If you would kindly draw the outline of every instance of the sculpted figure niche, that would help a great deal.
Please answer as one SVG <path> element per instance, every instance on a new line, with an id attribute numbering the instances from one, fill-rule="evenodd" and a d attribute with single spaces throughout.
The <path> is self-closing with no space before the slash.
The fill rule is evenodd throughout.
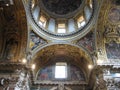
<path id="1" fill-rule="evenodd" d="M 15 60 L 15 57 L 17 53 L 18 41 L 16 41 L 16 40 L 12 38 L 10 39 L 6 42 L 5 53 L 5 59 L 10 60 Z"/>

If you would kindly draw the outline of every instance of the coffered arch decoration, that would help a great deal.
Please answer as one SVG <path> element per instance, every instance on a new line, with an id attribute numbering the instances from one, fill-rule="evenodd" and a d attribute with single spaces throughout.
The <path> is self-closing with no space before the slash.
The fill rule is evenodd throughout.
<path id="1" fill-rule="evenodd" d="M 85 50 L 77 46 L 73 46 L 68 44 L 52 44 L 54 45 L 50 45 L 43 48 L 38 51 L 39 52 L 34 53 L 34 54 L 30 62 L 28 63 L 35 64 L 36 66 L 36 67 L 34 71 L 35 76 L 36 76 L 38 71 L 39 71 L 39 69 L 44 67 L 45 66 L 53 65 L 53 63 L 60 62 L 65 62 L 69 64 L 70 63 L 74 64 L 72 65 L 76 65 L 83 71 L 84 71 L 86 78 L 87 76 L 87 81 L 88 79 L 90 74 L 90 70 L 88 69 L 88 65 L 93 65 L 95 64 L 93 60 L 92 61 L 92 56 L 90 56 L 90 54 L 85 51 L 83 51 Z"/>
<path id="2" fill-rule="evenodd" d="M 117 0 L 105 0 L 107 1 L 103 1 L 103 5 L 101 7 L 100 13 L 98 21 L 98 24 L 97 29 L 98 27 L 97 34 L 97 39 L 98 43 L 97 41 L 98 49 L 98 56 L 100 60 L 105 60 L 104 64 L 105 63 L 108 63 L 106 62 L 113 63 L 118 63 L 120 58 L 119 55 L 120 45 L 119 47 L 120 43 L 120 8 L 119 3 L 115 3 L 119 1 Z M 105 2 L 106 3 L 108 3 L 107 7 L 106 5 Z"/>
<path id="3" fill-rule="evenodd" d="M 27 21 L 26 17 L 25 8 L 24 8 L 22 0 L 13 0 L 13 3 L 8 3 L 8 6 L 4 5 L 4 2 L 2 7 L 1 5 L 1 11 L 3 15 L 2 17 L 3 17 L 2 21 L 0 21 L 0 23 L 4 23 L 2 25 L 2 31 L 3 39 L 2 44 L 3 42 L 2 57 L 3 59 L 1 60 L 5 60 L 8 61 L 7 58 L 7 57 L 8 56 L 12 57 L 8 59 L 10 59 L 10 61 L 14 62 L 18 62 L 20 60 L 24 57 L 25 57 L 25 53 L 26 49 L 25 49 L 27 46 Z M 9 50 L 5 50 L 7 49 L 8 46 L 9 48 Z M 6 52 L 10 54 L 7 55 L 6 53 Z M 12 54 L 14 53 L 15 55 Z"/>

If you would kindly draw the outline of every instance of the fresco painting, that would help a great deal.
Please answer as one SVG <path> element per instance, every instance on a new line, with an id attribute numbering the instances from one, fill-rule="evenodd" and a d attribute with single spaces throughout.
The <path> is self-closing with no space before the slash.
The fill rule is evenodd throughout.
<path id="1" fill-rule="evenodd" d="M 42 0 L 42 1 L 46 8 L 47 9 L 53 13 L 61 15 L 67 14 L 72 12 L 79 8 L 82 2 L 82 0 Z"/>
<path id="2" fill-rule="evenodd" d="M 115 8 L 111 8 L 108 14 L 108 18 L 112 23 L 116 23 L 120 22 L 120 7 L 113 7 Z"/>
<path id="3" fill-rule="evenodd" d="M 90 33 L 86 35 L 86 36 L 79 40 L 78 39 L 77 45 L 85 47 L 87 50 L 92 51 L 94 50 L 94 36 L 93 32 L 90 32 Z"/>
<path id="4" fill-rule="evenodd" d="M 39 80 L 44 81 L 42 80 L 47 81 L 55 80 L 55 76 L 54 73 L 55 75 L 54 70 L 55 67 L 51 66 L 46 66 L 48 67 L 42 68 L 40 69 L 38 73 L 37 80 Z M 66 80 L 72 81 L 72 80 L 76 81 L 80 80 L 78 81 L 84 81 L 85 80 L 84 73 L 80 70 L 81 69 L 73 65 L 70 65 L 68 69 L 68 71 L 71 73 L 69 74 L 68 75 L 68 76 Z M 67 72 L 67 73 L 68 73 L 69 72 Z M 56 78 L 56 80 L 57 80 L 57 79 Z M 63 79 L 62 78 L 62 80 L 63 80 Z"/>
<path id="5" fill-rule="evenodd" d="M 31 49 L 32 50 L 33 50 L 38 47 L 38 46 L 43 44 L 47 42 L 41 38 L 36 34 L 32 31 L 30 33 L 30 45 L 29 45 Z"/>
<path id="6" fill-rule="evenodd" d="M 36 79 L 41 80 L 51 80 L 52 78 L 52 66 L 48 66 L 48 67 L 43 68 L 39 71 L 38 76 L 38 78 Z"/>
<path id="7" fill-rule="evenodd" d="M 82 72 L 79 68 L 72 65 L 73 66 L 70 66 L 71 79 L 72 80 L 84 80 L 84 76 Z"/>
<path id="8" fill-rule="evenodd" d="M 120 43 L 112 42 L 111 43 L 107 43 L 105 44 L 107 57 L 109 59 L 120 59 Z"/>

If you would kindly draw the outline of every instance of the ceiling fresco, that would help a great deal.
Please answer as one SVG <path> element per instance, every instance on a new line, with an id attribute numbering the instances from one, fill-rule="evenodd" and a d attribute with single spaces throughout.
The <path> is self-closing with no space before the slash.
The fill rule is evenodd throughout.
<path id="1" fill-rule="evenodd" d="M 120 48 L 120 11 L 119 0 L 110 0 L 112 1 L 107 0 L 105 1 L 104 2 L 104 3 L 108 3 L 108 6 L 105 5 L 107 4 L 103 4 L 101 8 L 100 14 L 99 15 L 98 24 L 97 29 L 98 27 L 97 34 L 97 38 L 98 44 L 97 42 L 98 50 L 98 57 L 100 60 L 104 60 L 104 63 L 119 63 L 120 56 L 119 58 L 120 52 L 119 54 Z"/>
<path id="2" fill-rule="evenodd" d="M 30 23 L 34 22 L 35 23 L 31 26 L 37 27 L 32 30 L 37 33 L 37 34 L 42 36 L 43 38 L 51 40 L 75 40 L 76 38 L 80 38 L 86 35 L 90 30 L 90 25 L 91 27 L 93 23 L 94 25 L 94 19 L 92 18 L 96 17 L 95 13 L 99 12 L 97 11 L 99 10 L 93 9 L 97 7 L 97 0 L 62 0 L 37 0 L 39 1 L 30 0 L 29 7 L 30 5 L 29 14 L 31 20 Z"/>
<path id="3" fill-rule="evenodd" d="M 24 88 L 28 88 L 34 90 L 92 90 L 107 90 L 107 89 L 114 90 L 120 90 L 120 84 L 119 86 L 120 80 L 117 78 L 120 78 L 120 0 L 21 0 L 5 0 L 7 1 L 14 1 L 12 5 L 3 2 L 4 0 L 0 0 L 0 90 L 8 89 L 15 90 L 13 89 L 20 90 L 28 90 Z M 90 27 L 85 26 L 80 32 L 75 31 L 75 33 L 66 33 L 65 35 L 61 34 L 56 34 L 52 33 L 42 30 L 43 28 L 36 27 L 36 22 L 33 22 L 34 18 L 33 17 L 29 17 L 34 9 L 40 6 L 39 1 L 42 1 L 46 9 L 53 13 L 61 16 L 65 16 L 67 14 L 74 14 L 75 10 L 83 9 L 81 13 L 84 9 L 80 6 L 86 4 L 94 6 L 91 9 L 93 13 L 95 9 L 95 13 L 90 16 L 92 22 L 86 23 Z M 68 71 L 69 76 L 66 80 L 60 81 L 61 80 L 56 81 L 54 76 L 55 68 L 56 63 L 61 63 L 67 63 L 69 72 Z M 6 85 L 1 83 L 3 79 L 5 82 L 7 78 L 10 82 Z M 36 13 L 38 14 L 37 21 L 41 13 L 41 5 L 39 12 Z M 56 24 L 61 23 L 60 17 L 58 17 L 58 22 L 56 19 Z M 45 14 L 47 21 L 49 18 L 49 14 Z M 35 4 L 35 7 L 28 7 L 28 5 L 32 5 Z M 63 22 L 68 26 L 64 20 L 66 17 L 62 18 Z M 46 20 L 46 25 L 45 29 L 49 26 Z M 38 1 L 37 3 L 30 3 L 33 1 Z M 89 1 L 93 1 L 93 4 L 90 4 Z M 106 76 L 108 76 L 108 79 L 104 80 Z M 77 16 L 71 18 L 77 19 Z M 82 1 L 86 1 L 84 4 Z M 104 62 L 98 62 L 99 60 Z M 32 18 L 31 22 L 29 20 Z M 87 30 L 83 32 L 82 30 Z M 24 5 L 24 1 L 26 2 Z M 45 13 L 43 9 L 44 15 Z M 65 29 L 67 30 L 67 26 Z M 69 17 L 66 18 L 69 19 Z M 88 67 L 91 66 L 91 68 Z"/>
<path id="4" fill-rule="evenodd" d="M 82 2 L 82 0 L 42 0 L 43 3 L 46 8 L 47 9 L 51 12 L 57 14 L 62 15 L 70 13 L 74 11 L 79 8 Z"/>
<path id="5" fill-rule="evenodd" d="M 47 41 L 46 41 L 39 36 L 35 33 L 32 31 L 30 31 L 30 42 L 29 47 L 32 51 L 33 50 L 39 46 L 41 46 L 47 43 Z"/>
<path id="6" fill-rule="evenodd" d="M 93 31 L 92 31 L 85 36 L 77 41 L 76 44 L 79 46 L 81 46 L 87 49 L 88 51 L 93 52 L 95 48 L 95 37 Z"/>
<path id="7" fill-rule="evenodd" d="M 25 56 L 25 48 L 27 45 L 27 23 L 26 19 L 25 10 L 23 6 L 22 1 L 20 1 L 18 2 L 20 3 L 16 3 L 19 1 L 16 0 L 14 0 L 14 3 L 11 3 L 7 1 L 1 0 L 3 1 L 0 1 L 1 4 L 4 4 L 2 5 L 0 5 L 0 17 L 2 18 L 1 21 L 0 25 L 1 24 L 3 28 L 1 29 L 0 29 L 2 36 L 2 42 L 3 40 L 2 45 L 3 45 L 2 52 L 1 56 L 2 56 L 1 58 L 6 61 L 18 62 L 19 60 L 20 59 Z M 13 4 L 15 3 L 16 5 Z"/>
<path id="8" fill-rule="evenodd" d="M 107 56 L 108 59 L 120 59 L 120 44 L 118 44 L 115 42 L 109 42 L 111 43 L 107 43 L 105 44 Z"/>

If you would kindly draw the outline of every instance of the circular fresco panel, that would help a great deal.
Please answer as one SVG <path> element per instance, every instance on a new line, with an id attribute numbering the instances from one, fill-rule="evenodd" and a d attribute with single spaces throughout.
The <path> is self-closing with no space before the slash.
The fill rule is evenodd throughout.
<path id="1" fill-rule="evenodd" d="M 115 23 L 119 23 L 120 21 L 120 7 L 113 7 L 115 8 L 111 8 L 108 14 L 108 18 L 110 22 Z"/>
<path id="2" fill-rule="evenodd" d="M 82 0 L 42 0 L 43 3 L 47 10 L 48 10 L 53 13 L 60 15 L 64 15 L 72 12 L 79 8 L 82 2 Z"/>

